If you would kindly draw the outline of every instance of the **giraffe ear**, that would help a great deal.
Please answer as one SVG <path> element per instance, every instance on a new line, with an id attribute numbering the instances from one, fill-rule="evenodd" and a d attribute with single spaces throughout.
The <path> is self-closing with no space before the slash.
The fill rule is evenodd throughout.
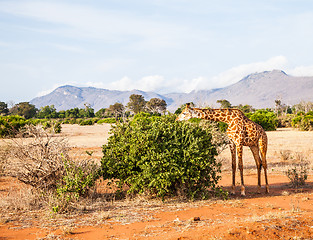
<path id="1" fill-rule="evenodd" d="M 186 103 L 186 108 L 190 108 L 190 103 Z"/>

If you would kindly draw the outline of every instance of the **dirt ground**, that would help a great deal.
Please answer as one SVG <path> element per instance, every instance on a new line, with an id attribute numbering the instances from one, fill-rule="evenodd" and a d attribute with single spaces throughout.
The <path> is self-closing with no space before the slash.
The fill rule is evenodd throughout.
<path id="1" fill-rule="evenodd" d="M 313 132 L 303 132 L 290 129 L 281 129 L 267 133 L 269 140 L 268 155 L 270 194 L 264 194 L 264 187 L 259 195 L 256 188 L 257 179 L 254 160 L 248 148 L 244 152 L 244 171 L 246 187 L 246 197 L 239 196 L 240 186 L 237 187 L 237 194 L 226 200 L 214 199 L 202 201 L 187 202 L 179 199 L 168 199 L 164 202 L 158 200 L 141 197 L 129 200 L 109 200 L 98 199 L 91 203 L 81 203 L 82 209 L 81 213 L 63 216 L 54 215 L 45 211 L 29 211 L 16 209 L 10 213 L 3 211 L 0 216 L 0 240 L 7 239 L 167 239 L 313 239 L 313 176 L 312 172 L 313 158 Z M 77 154 L 92 150 L 94 159 L 101 160 L 101 146 L 106 143 L 109 131 L 110 125 L 81 126 L 75 125 L 64 125 L 61 134 L 69 139 L 69 144 L 73 147 L 72 154 Z M 284 173 L 295 162 L 300 159 L 306 160 L 310 170 L 307 183 L 304 187 L 296 189 L 289 186 L 289 180 Z M 28 188 L 11 177 L 0 177 L 0 198 L 4 199 L 15 195 L 16 206 L 23 197 L 24 191 Z M 219 184 L 226 190 L 230 190 L 231 183 L 230 160 L 230 154 L 227 148 L 218 157 L 223 163 L 222 179 Z M 239 177 L 237 173 L 237 181 L 239 186 Z M 96 205 L 97 211 L 92 210 Z"/>

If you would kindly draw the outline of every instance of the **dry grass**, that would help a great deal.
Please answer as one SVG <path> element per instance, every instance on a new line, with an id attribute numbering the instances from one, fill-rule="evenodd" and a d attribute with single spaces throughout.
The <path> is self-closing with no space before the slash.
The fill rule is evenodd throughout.
<path id="1" fill-rule="evenodd" d="M 94 226 L 111 222 L 122 224 L 130 224 L 136 222 L 147 222 L 155 220 L 155 212 L 177 212 L 191 208 L 216 206 L 217 205 L 227 208 L 233 208 L 238 210 L 245 209 L 264 209 L 269 208 L 270 212 L 258 213 L 247 218 L 237 219 L 236 217 L 230 218 L 224 213 L 214 219 L 204 219 L 197 223 L 190 219 L 186 220 L 179 219 L 168 221 L 160 225 L 149 226 L 137 237 L 148 236 L 154 236 L 163 231 L 164 228 L 172 228 L 178 231 L 187 231 L 196 227 L 205 227 L 234 222 L 246 222 L 251 223 L 275 220 L 292 218 L 296 214 L 302 214 L 303 208 L 295 197 L 290 203 L 290 211 L 282 211 L 272 203 L 265 205 L 258 204 L 250 205 L 243 199 L 231 199 L 226 201 L 216 200 L 185 202 L 178 198 L 166 199 L 165 203 L 160 200 L 142 196 L 120 200 L 116 198 L 114 185 L 109 186 L 103 181 L 99 180 L 93 193 L 79 201 L 71 203 L 72 212 L 62 215 L 53 213 L 50 207 L 56 204 L 53 195 L 43 195 L 31 188 L 27 188 L 16 191 L 12 189 L 8 194 L 1 196 L 0 201 L 1 214 L 0 223 L 19 221 L 26 226 L 32 221 L 39 226 L 46 227 L 58 227 L 63 230 L 60 236 L 53 233 L 42 239 L 62 239 L 64 235 L 70 235 L 75 231 L 75 227 L 90 225 Z M 313 132 L 302 132 L 287 130 L 281 130 L 274 132 L 268 132 L 269 141 L 268 160 L 270 174 L 281 174 L 296 163 L 306 159 L 312 172 L 313 153 L 312 148 Z M 64 125 L 62 137 L 69 137 L 69 145 L 74 148 L 70 152 L 71 156 L 78 161 L 85 159 L 93 160 L 95 157 L 98 161 L 101 157 L 101 146 L 105 143 L 108 136 L 109 125 L 83 126 L 76 126 Z M 245 147 L 244 158 L 245 174 L 255 170 L 255 162 L 249 149 Z M 224 170 L 230 169 L 230 152 L 226 148 L 219 157 L 222 161 Z M 293 197 L 293 191 L 285 188 L 281 193 L 281 197 Z M 302 201 L 310 201 L 310 197 L 300 194 Z M 93 153 L 87 157 L 86 150 Z M 211 239 L 220 239 L 217 235 Z"/>

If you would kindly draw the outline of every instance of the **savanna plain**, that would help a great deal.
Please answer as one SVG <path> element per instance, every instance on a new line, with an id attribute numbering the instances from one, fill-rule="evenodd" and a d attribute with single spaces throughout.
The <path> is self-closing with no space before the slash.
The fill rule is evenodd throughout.
<path id="1" fill-rule="evenodd" d="M 244 148 L 244 176 L 246 187 L 246 196 L 240 196 L 239 172 L 236 177 L 237 185 L 237 193 L 225 199 L 216 199 L 188 201 L 178 198 L 173 198 L 162 200 L 139 196 L 133 198 L 115 199 L 111 193 L 113 189 L 103 182 L 99 181 L 95 190 L 94 197 L 77 203 L 73 212 L 65 214 L 57 214 L 48 209 L 35 209 L 29 206 L 31 199 L 31 188 L 12 177 L 0 176 L 0 239 L 165 239 L 284 239 L 313 239 L 313 132 L 305 132 L 288 128 L 268 132 L 268 151 L 267 155 L 270 190 L 270 194 L 265 194 L 265 190 L 262 186 L 261 194 L 257 192 L 257 179 L 255 163 L 249 148 Z M 70 154 L 76 158 L 89 158 L 99 163 L 102 156 L 102 145 L 106 143 L 109 136 L 110 124 L 100 124 L 91 126 L 63 125 L 61 136 L 67 138 L 71 149 Z M 231 165 L 230 152 L 227 147 L 217 158 L 222 162 L 222 178 L 219 183 L 225 191 L 231 191 Z M 300 163 L 304 164 L 308 176 L 305 185 L 298 187 L 292 186 L 285 172 L 296 167 Z M 0 147 L 4 147 L 9 140 L 1 139 Z M 262 170 L 262 185 L 264 184 L 264 176 Z"/>

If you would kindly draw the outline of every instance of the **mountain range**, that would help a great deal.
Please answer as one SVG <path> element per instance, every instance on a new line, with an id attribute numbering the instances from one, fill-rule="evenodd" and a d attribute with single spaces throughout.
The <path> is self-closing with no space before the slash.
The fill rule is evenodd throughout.
<path id="1" fill-rule="evenodd" d="M 78 87 L 67 85 L 59 87 L 50 93 L 46 95 L 32 99 L 30 103 L 35 105 L 38 108 L 49 105 L 54 105 L 58 111 L 65 110 L 77 107 L 83 109 L 86 102 L 96 111 L 102 108 L 106 108 L 117 102 L 121 103 L 125 105 L 129 102 L 129 96 L 132 94 L 139 94 L 144 96 L 147 101 L 153 98 L 159 98 L 164 99 L 167 103 L 169 111 L 173 112 L 180 106 L 187 102 L 192 102 L 200 106 L 218 106 L 216 100 L 226 99 L 233 105 L 246 104 L 251 105 L 255 108 L 263 108 L 274 107 L 276 98 L 288 105 L 293 105 L 303 101 L 313 101 L 313 77 L 299 77 L 291 76 L 280 70 L 275 70 L 258 73 L 254 73 L 247 76 L 238 82 L 223 88 L 206 90 L 193 91 L 189 93 L 176 93 L 160 94 L 153 92 L 147 92 L 138 90 L 126 91 L 111 90 L 91 87 Z"/>

